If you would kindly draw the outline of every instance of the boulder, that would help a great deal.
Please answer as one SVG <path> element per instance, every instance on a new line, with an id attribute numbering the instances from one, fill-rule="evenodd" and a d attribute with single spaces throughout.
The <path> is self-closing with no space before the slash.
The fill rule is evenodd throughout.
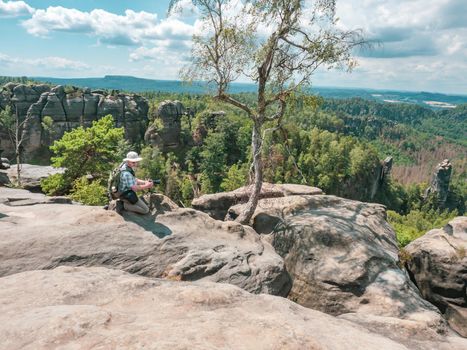
<path id="1" fill-rule="evenodd" d="M 51 166 L 46 166 L 26 164 L 21 164 L 21 186 L 25 189 L 32 191 L 41 191 L 40 181 L 52 175 L 58 173 L 63 173 L 65 169 L 63 168 L 55 168 Z M 17 171 L 16 166 L 11 167 L 7 172 L 9 178 L 11 183 L 17 183 Z"/>
<path id="2" fill-rule="evenodd" d="M 5 170 L 0 170 L 0 186 L 10 185 L 10 180 L 8 176 L 8 175 Z"/>
<path id="3" fill-rule="evenodd" d="M 223 220 L 226 216 L 229 208 L 234 205 L 247 202 L 251 191 L 251 186 L 244 186 L 233 191 L 202 195 L 192 201 L 192 206 L 194 209 L 202 211 L 208 214 L 212 217 L 219 220 Z M 260 198 L 274 198 L 295 195 L 315 195 L 323 193 L 321 189 L 304 185 L 288 184 L 274 184 L 263 182 Z M 234 211 L 230 214 L 234 215 Z M 235 217 L 230 217 L 231 219 Z"/>
<path id="4" fill-rule="evenodd" d="M 0 169 L 9 169 L 11 166 L 9 160 L 6 158 L 1 158 L 0 161 Z M 0 155 L 2 151 L 3 150 L 0 150 Z"/>
<path id="5" fill-rule="evenodd" d="M 11 201 L 11 192 L 0 187 L 1 236 L 0 245 L 0 276 L 9 275 L 27 270 L 50 269 L 63 265 L 78 266 L 104 266 L 150 277 L 161 277 L 183 280 L 204 280 L 231 283 L 251 292 L 287 295 L 290 288 L 290 279 L 284 267 L 282 258 L 276 254 L 270 244 L 262 242 L 252 228 L 237 223 L 216 221 L 206 214 L 190 209 L 170 209 L 171 203 L 161 201 L 160 205 L 164 210 L 157 213 L 156 217 L 127 213 L 123 217 L 114 212 L 91 206 L 50 203 L 39 204 L 40 198 L 35 197 L 32 205 L 27 205 L 27 191 L 15 192 L 25 205 L 15 205 L 17 201 Z"/>
<path id="6" fill-rule="evenodd" d="M 435 337 L 447 331 L 445 320 L 434 306 L 421 298 L 417 289 L 406 274 L 398 265 L 398 248 L 394 232 L 385 219 L 386 215 L 384 205 L 364 203 L 326 195 L 303 195 L 260 200 L 252 219 L 251 225 L 259 232 L 263 233 L 264 240 L 270 241 L 277 253 L 283 257 L 286 267 L 292 278 L 293 284 L 288 298 L 304 306 L 334 315 L 342 315 L 377 331 L 385 332 L 390 329 L 406 336 L 421 339 Z M 242 211 L 244 205 L 236 205 L 229 210 L 229 214 L 236 216 Z"/>
<path id="7" fill-rule="evenodd" d="M 405 248 L 407 258 L 406 267 L 424 298 L 428 300 L 439 308 L 445 315 L 451 327 L 463 336 L 467 338 L 467 296 L 466 292 L 467 282 L 467 216 L 454 218 L 442 229 L 434 229 L 409 244 Z"/>

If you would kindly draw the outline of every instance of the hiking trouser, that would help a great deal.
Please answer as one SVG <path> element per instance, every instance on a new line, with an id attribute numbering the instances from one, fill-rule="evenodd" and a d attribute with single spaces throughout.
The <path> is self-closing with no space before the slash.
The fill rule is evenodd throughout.
<path id="1" fill-rule="evenodd" d="M 134 212 L 142 214 L 146 214 L 149 213 L 149 209 L 147 205 L 145 204 L 141 198 L 139 198 L 137 203 L 133 204 L 132 204 L 125 200 L 123 200 L 124 208 L 125 210 Z"/>

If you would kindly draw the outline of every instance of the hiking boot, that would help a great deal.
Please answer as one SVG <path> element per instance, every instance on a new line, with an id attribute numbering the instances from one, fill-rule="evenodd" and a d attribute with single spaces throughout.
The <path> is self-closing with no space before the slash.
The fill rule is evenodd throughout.
<path id="1" fill-rule="evenodd" d="M 119 199 L 116 203 L 116 211 L 118 214 L 122 214 L 122 213 L 124 209 L 124 203 L 120 200 Z"/>

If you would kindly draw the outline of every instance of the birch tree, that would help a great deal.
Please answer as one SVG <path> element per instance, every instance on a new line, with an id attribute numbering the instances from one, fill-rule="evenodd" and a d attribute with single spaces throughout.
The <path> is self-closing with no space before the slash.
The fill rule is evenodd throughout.
<path id="1" fill-rule="evenodd" d="M 10 141 L 14 148 L 14 156 L 16 161 L 17 177 L 17 181 L 19 186 L 21 186 L 21 168 L 22 161 L 21 161 L 23 149 L 23 143 L 26 139 L 27 135 L 24 129 L 25 124 L 29 122 L 30 117 L 28 114 L 22 121 L 17 111 L 13 112 L 10 106 L 6 106 L 5 109 L 0 111 L 0 127 L 5 130 L 8 135 Z"/>
<path id="2" fill-rule="evenodd" d="M 307 99 L 306 90 L 310 85 L 313 74 L 320 66 L 328 69 L 337 68 L 351 70 L 355 65 L 355 61 L 352 57 L 352 49 L 364 43 L 359 30 L 343 30 L 338 27 L 335 14 L 336 8 L 336 0 L 191 0 L 192 4 L 199 13 L 198 31 L 193 37 L 191 63 L 182 70 L 182 79 L 187 80 L 202 80 L 215 87 L 214 98 L 230 104 L 244 111 L 254 123 L 251 137 L 252 153 L 252 173 L 249 199 L 244 210 L 236 220 L 242 223 L 248 223 L 254 212 L 260 195 L 263 179 L 262 144 L 266 125 L 280 127 L 287 106 L 298 97 Z M 248 79 L 256 83 L 257 95 L 255 103 L 248 105 L 229 93 L 229 85 L 240 78 Z M 187 3 L 181 0 L 172 0 L 169 7 L 169 15 Z"/>

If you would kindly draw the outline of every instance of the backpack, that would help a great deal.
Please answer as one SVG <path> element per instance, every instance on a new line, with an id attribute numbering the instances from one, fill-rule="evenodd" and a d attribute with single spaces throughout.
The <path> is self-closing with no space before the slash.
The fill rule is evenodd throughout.
<path id="1" fill-rule="evenodd" d="M 123 166 L 124 162 L 121 163 L 121 164 L 112 171 L 110 173 L 108 181 L 108 195 L 110 200 L 115 200 L 119 198 L 120 198 L 121 194 L 118 190 L 120 182 L 120 176 L 122 171 L 121 167 Z"/>

